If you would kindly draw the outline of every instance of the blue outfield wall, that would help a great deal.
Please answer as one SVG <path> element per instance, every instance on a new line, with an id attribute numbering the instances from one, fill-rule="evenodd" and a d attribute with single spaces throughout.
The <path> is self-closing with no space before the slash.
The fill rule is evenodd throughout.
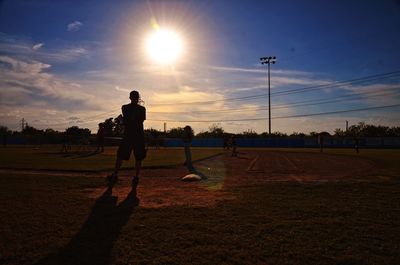
<path id="1" fill-rule="evenodd" d="M 317 139 L 313 137 L 306 137 L 302 138 L 237 138 L 236 141 L 238 147 L 319 147 Z M 369 148 L 400 148 L 400 137 L 367 137 L 359 139 L 359 146 Z M 324 137 L 324 147 L 354 147 L 355 143 L 354 138 L 346 137 Z M 192 147 L 223 147 L 223 138 L 194 138 L 192 142 Z M 181 139 L 177 138 L 164 138 L 164 147 L 182 147 L 183 143 Z"/>
<path id="2" fill-rule="evenodd" d="M 238 147 L 304 147 L 304 139 L 300 138 L 294 138 L 288 139 L 280 138 L 282 139 L 276 138 L 237 138 L 236 141 Z M 194 147 L 223 147 L 223 138 L 193 138 L 191 146 Z M 164 147 L 182 147 L 183 143 L 181 139 L 177 138 L 165 138 L 164 141 Z M 316 140 L 314 144 L 316 146 Z"/>

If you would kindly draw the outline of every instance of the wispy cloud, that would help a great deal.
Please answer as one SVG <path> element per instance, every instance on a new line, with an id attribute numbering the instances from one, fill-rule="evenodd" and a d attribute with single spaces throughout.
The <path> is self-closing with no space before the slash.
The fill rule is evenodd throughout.
<path id="1" fill-rule="evenodd" d="M 44 46 L 44 43 L 38 43 L 34 45 L 33 45 L 32 49 L 36 51 L 40 49 L 40 48 Z"/>
<path id="2" fill-rule="evenodd" d="M 64 43 L 60 45 L 46 45 L 46 49 L 43 51 L 44 43 L 33 43 L 32 41 L 7 35 L 3 33 L 0 33 L 0 52 L 4 55 L 8 55 L 21 60 L 29 60 L 34 59 L 39 61 L 43 61 L 51 63 L 57 63 L 74 62 L 90 55 L 89 51 L 90 50 L 83 45 L 79 45 L 75 44 L 73 45 Z"/>
<path id="3" fill-rule="evenodd" d="M 128 93 L 131 91 L 129 89 L 123 88 L 119 86 L 115 86 L 115 90 L 124 92 Z"/>
<path id="4" fill-rule="evenodd" d="M 93 97 L 86 93 L 78 87 L 71 86 L 69 81 L 58 78 L 53 75 L 45 71 L 52 66 L 36 61 L 23 61 L 7 56 L 0 56 L 0 73 L 1 103 L 14 102 L 17 104 L 30 104 L 43 102 L 47 105 L 59 106 L 61 108 L 70 108 L 75 105 L 81 108 L 89 108 L 94 106 Z"/>
<path id="5" fill-rule="evenodd" d="M 70 47 L 68 48 L 59 49 L 55 50 L 46 52 L 40 52 L 36 55 L 38 56 L 43 60 L 53 62 L 73 62 L 78 60 L 88 55 L 89 51 L 85 48 L 81 47 Z"/>
<path id="6" fill-rule="evenodd" d="M 261 74 L 259 73 L 265 74 L 267 73 L 265 68 L 262 67 L 248 68 L 232 67 L 216 66 L 210 66 L 209 68 L 213 70 L 224 72 L 235 72 L 250 73 Z M 303 71 L 296 70 L 280 69 L 272 69 L 270 70 L 272 74 L 290 75 L 303 76 L 313 76 L 316 74 L 315 73 Z"/>
<path id="7" fill-rule="evenodd" d="M 79 21 L 75 21 L 67 25 L 67 30 L 70 32 L 75 32 L 79 30 L 83 25 L 83 23 Z"/>

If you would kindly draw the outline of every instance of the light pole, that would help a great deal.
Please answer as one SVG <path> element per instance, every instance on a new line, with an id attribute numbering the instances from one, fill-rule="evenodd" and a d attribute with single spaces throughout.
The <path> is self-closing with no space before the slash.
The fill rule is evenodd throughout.
<path id="1" fill-rule="evenodd" d="M 270 92 L 270 65 L 271 63 L 274 64 L 276 63 L 276 57 L 274 56 L 272 57 L 261 57 L 260 60 L 262 65 L 267 64 L 268 66 L 268 89 L 269 107 L 268 105 L 269 113 L 269 135 L 271 135 L 271 109 Z"/>

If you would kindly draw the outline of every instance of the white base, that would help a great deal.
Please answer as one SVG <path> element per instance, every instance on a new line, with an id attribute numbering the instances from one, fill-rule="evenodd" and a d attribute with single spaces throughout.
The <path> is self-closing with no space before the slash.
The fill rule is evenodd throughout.
<path id="1" fill-rule="evenodd" d="M 189 174 L 181 178 L 182 181 L 199 181 L 203 179 L 199 176 L 200 175 L 195 174 Z"/>

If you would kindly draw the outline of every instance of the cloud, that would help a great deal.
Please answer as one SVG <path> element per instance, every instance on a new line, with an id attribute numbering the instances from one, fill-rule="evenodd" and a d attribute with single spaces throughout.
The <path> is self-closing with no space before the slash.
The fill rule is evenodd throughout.
<path id="1" fill-rule="evenodd" d="M 36 51 L 40 49 L 40 48 L 44 46 L 44 43 L 40 43 L 33 45 L 32 49 Z"/>
<path id="2" fill-rule="evenodd" d="M 79 30 L 83 25 L 83 23 L 79 21 L 75 21 L 67 25 L 67 31 L 71 32 L 75 32 Z"/>
<path id="3" fill-rule="evenodd" d="M 265 68 L 260 67 L 252 68 L 229 67 L 220 66 L 210 66 L 209 69 L 225 72 L 236 72 L 249 73 L 253 73 L 257 74 L 261 73 L 265 75 L 267 73 Z M 280 69 L 272 69 L 270 70 L 272 74 L 291 75 L 298 75 L 311 76 L 315 75 L 315 73 L 296 70 Z"/>
<path id="4" fill-rule="evenodd" d="M 81 47 L 70 47 L 68 48 L 59 49 L 55 50 L 46 52 L 40 52 L 36 55 L 38 55 L 40 59 L 47 61 L 54 62 L 74 62 L 88 55 L 89 51 L 85 48 Z"/>
<path id="5" fill-rule="evenodd" d="M 115 86 L 115 90 L 129 93 L 131 91 L 128 89 L 122 88 L 118 86 Z"/>
<path id="6" fill-rule="evenodd" d="M 87 108 L 94 107 L 93 97 L 78 87 L 69 85 L 72 82 L 58 78 L 50 73 L 45 72 L 51 65 L 42 63 L 37 61 L 31 61 L 29 62 L 20 60 L 7 56 L 0 56 L 0 89 L 1 87 L 0 96 L 1 104 L 9 104 L 22 105 L 26 104 L 40 106 L 52 106 L 60 108 L 76 108 L 74 107 Z"/>
<path id="7" fill-rule="evenodd" d="M 41 50 L 45 43 L 33 43 L 32 41 L 25 39 L 7 35 L 0 32 L 0 54 L 27 61 L 33 59 L 39 61 L 43 61 L 51 63 L 68 63 L 77 61 L 83 58 L 90 56 L 89 49 L 93 51 L 93 46 L 97 47 L 100 44 L 88 42 L 83 45 L 67 43 L 63 42 L 59 43 L 46 44 L 47 49 L 45 51 Z"/>

